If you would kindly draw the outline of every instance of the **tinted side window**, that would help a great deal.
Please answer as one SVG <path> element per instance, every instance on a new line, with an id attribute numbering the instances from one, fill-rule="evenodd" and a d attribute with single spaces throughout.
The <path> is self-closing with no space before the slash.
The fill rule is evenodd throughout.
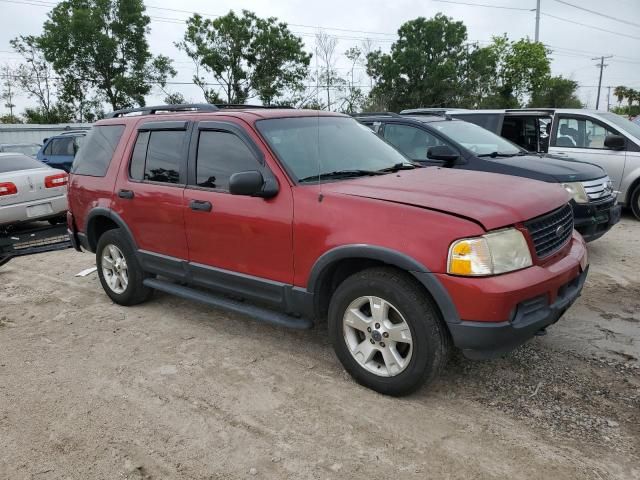
<path id="1" fill-rule="evenodd" d="M 43 152 L 43 154 L 47 155 L 51 155 L 53 143 L 53 141 L 49 141 L 49 142 L 46 146 Z"/>
<path id="2" fill-rule="evenodd" d="M 71 172 L 75 174 L 101 177 L 105 176 L 116 148 L 125 129 L 124 125 L 106 125 L 93 127 L 83 143 L 83 148 L 80 149 L 74 160 Z M 73 138 L 69 138 L 71 148 L 73 152 Z"/>
<path id="3" fill-rule="evenodd" d="M 198 186 L 219 189 L 228 191 L 230 176 L 234 173 L 259 169 L 260 165 L 248 146 L 238 137 L 232 133 L 217 131 L 201 131 L 199 137 L 196 165 Z"/>
<path id="4" fill-rule="evenodd" d="M 451 116 L 458 119 L 473 123 L 497 134 L 500 134 L 500 129 L 499 127 L 502 115 L 498 114 L 462 114 L 452 113 Z"/>
<path id="5" fill-rule="evenodd" d="M 145 163 L 149 138 L 149 132 L 140 132 L 137 137 L 132 156 L 129 169 L 130 178 L 140 181 L 144 179 Z"/>
<path id="6" fill-rule="evenodd" d="M 384 128 L 384 138 L 410 158 L 416 160 L 425 160 L 428 148 L 445 144 L 429 132 L 411 126 L 391 124 L 386 124 Z"/>
<path id="7" fill-rule="evenodd" d="M 55 155 L 74 156 L 73 140 L 72 136 L 67 138 L 56 138 L 52 140 L 51 153 L 51 155 Z"/>
<path id="8" fill-rule="evenodd" d="M 180 183 L 180 166 L 183 160 L 183 144 L 185 135 L 185 131 L 151 131 L 149 137 L 145 167 L 144 172 L 144 179 L 151 181 L 169 183 Z"/>

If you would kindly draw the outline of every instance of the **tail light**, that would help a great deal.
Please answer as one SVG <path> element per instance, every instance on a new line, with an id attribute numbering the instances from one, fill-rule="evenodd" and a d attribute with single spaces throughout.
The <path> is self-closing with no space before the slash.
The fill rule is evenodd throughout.
<path id="1" fill-rule="evenodd" d="M 17 192 L 17 188 L 15 184 L 11 182 L 3 182 L 5 183 L 0 182 L 0 196 L 11 195 L 16 194 Z"/>
<path id="2" fill-rule="evenodd" d="M 68 176 L 65 172 L 60 174 L 58 174 L 45 177 L 44 183 L 46 188 L 60 187 L 68 184 Z"/>

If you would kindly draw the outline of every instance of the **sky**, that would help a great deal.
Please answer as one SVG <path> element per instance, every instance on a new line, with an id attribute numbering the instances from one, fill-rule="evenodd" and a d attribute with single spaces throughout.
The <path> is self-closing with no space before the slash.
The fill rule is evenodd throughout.
<path id="1" fill-rule="evenodd" d="M 184 32 L 184 20 L 193 12 L 214 16 L 247 9 L 262 17 L 273 16 L 289 24 L 291 30 L 300 35 L 309 51 L 313 51 L 315 34 L 319 31 L 338 37 L 337 52 L 341 53 L 371 38 L 374 47 L 387 51 L 396 37 L 395 33 L 402 23 L 420 16 L 430 18 L 440 11 L 467 26 L 469 40 L 485 45 L 495 36 L 505 34 L 511 39 L 534 37 L 536 0 L 320 0 L 183 0 L 179 2 L 164 0 L 146 0 L 147 12 L 152 18 L 148 40 L 152 54 L 163 54 L 174 59 L 178 74 L 172 81 L 187 83 L 167 86 L 168 90 L 181 92 L 189 101 L 199 102 L 204 100 L 201 91 L 190 83 L 194 72 L 193 62 L 174 46 L 174 42 L 181 40 Z M 599 70 L 593 57 L 614 55 L 605 61 L 601 92 L 600 109 L 607 109 L 607 86 L 623 85 L 640 90 L 640 0 L 541 0 L 540 40 L 552 50 L 552 74 L 568 77 L 580 83 L 579 96 L 588 108 L 595 108 Z M 0 0 L 0 64 L 16 65 L 21 58 L 10 50 L 9 40 L 19 35 L 38 35 L 55 0 Z M 18 112 L 35 104 L 33 100 L 21 95 L 15 99 Z M 162 103 L 163 93 L 156 90 L 147 98 L 148 104 Z M 358 72 L 362 85 L 369 85 L 363 70 Z M 341 59 L 336 68 L 346 70 L 348 64 Z M 611 105 L 618 103 L 611 90 Z M 5 107 L 0 107 L 0 113 L 7 113 Z"/>

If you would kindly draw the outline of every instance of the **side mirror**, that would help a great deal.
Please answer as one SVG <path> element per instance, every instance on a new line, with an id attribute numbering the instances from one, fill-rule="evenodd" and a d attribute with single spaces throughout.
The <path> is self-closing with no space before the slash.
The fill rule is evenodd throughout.
<path id="1" fill-rule="evenodd" d="M 604 146 L 611 149 L 616 150 L 621 150 L 625 148 L 626 140 L 624 136 L 618 135 L 610 134 L 605 137 L 604 142 Z"/>
<path id="2" fill-rule="evenodd" d="M 459 158 L 459 154 L 454 150 L 450 147 L 446 145 L 441 145 L 428 148 L 427 153 L 427 158 L 431 160 L 436 160 L 444 162 L 446 164 L 452 164 L 456 162 Z"/>
<path id="3" fill-rule="evenodd" d="M 266 198 L 270 198 L 274 196 L 278 193 L 278 188 L 276 180 L 270 178 L 265 180 L 261 172 L 257 171 L 245 171 L 232 174 L 229 180 L 229 190 L 231 194 L 237 195 L 252 196 Z"/>

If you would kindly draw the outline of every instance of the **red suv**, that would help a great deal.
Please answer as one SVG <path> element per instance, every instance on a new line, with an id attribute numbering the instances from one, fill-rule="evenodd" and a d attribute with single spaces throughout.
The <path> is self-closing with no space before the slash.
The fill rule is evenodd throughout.
<path id="1" fill-rule="evenodd" d="M 433 378 L 445 363 L 452 344 L 471 358 L 487 358 L 505 353 L 557 321 L 579 295 L 588 270 L 584 240 L 575 232 L 567 193 L 559 186 L 516 177 L 435 167 L 418 168 L 368 128 L 349 117 L 335 113 L 278 109 L 187 105 L 154 107 L 116 112 L 96 123 L 74 162 L 70 180 L 68 225 L 73 244 L 95 253 L 100 281 L 107 295 L 117 304 L 132 305 L 145 301 L 155 289 L 249 315 L 265 322 L 295 328 L 308 328 L 327 317 L 329 334 L 340 362 L 357 381 L 381 393 L 404 395 Z"/>

